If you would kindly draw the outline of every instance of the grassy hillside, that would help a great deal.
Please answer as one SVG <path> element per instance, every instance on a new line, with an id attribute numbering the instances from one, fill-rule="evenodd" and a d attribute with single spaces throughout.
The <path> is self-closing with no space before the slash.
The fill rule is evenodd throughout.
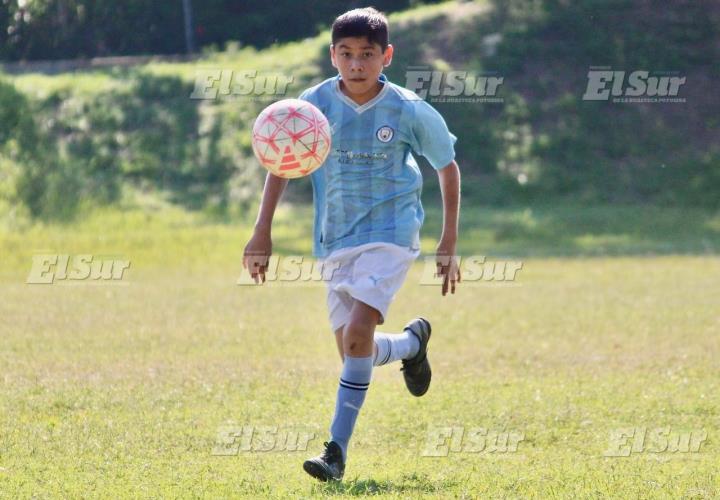
<path id="1" fill-rule="evenodd" d="M 456 69 L 491 73 L 504 77 L 499 103 L 436 103 L 458 138 L 458 159 L 465 174 L 465 196 L 493 205 L 571 198 L 583 202 L 648 202 L 717 207 L 720 189 L 717 118 L 720 114 L 712 85 L 718 75 L 718 8 L 707 2 L 662 6 L 626 0 L 561 3 L 514 0 L 510 2 L 451 2 L 419 8 L 390 16 L 392 40 L 397 49 L 393 64 L 387 71 L 392 80 L 405 85 L 407 67 L 423 65 L 440 70 Z M 210 53 L 191 63 L 152 63 L 131 67 L 108 68 L 55 75 L 28 74 L 0 79 L 0 101 L 20 104 L 0 123 L 0 211 L 49 219 L 69 219 L 82 208 L 115 203 L 137 190 L 191 208 L 217 213 L 244 213 L 257 201 L 263 173 L 251 153 L 248 130 L 259 110 L 269 102 L 238 97 L 207 101 L 189 99 L 198 69 L 211 68 L 292 76 L 287 95 L 294 96 L 310 84 L 333 74 L 327 56 L 328 32 L 316 37 L 263 50 L 233 46 L 226 52 Z M 672 70 L 686 76 L 682 104 L 619 104 L 582 101 L 589 67 L 599 64 L 622 69 Z M 309 200 L 309 181 L 294 182 L 288 199 Z M 432 173 L 426 170 L 428 191 L 438 190 Z M 499 41 L 491 51 L 487 43 L 490 38 Z"/>

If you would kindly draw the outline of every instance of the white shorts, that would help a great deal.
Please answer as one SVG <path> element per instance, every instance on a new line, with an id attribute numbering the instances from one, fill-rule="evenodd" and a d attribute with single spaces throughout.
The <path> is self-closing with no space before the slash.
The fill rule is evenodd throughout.
<path id="1" fill-rule="evenodd" d="M 329 264 L 337 265 L 337 269 L 333 272 L 332 277 L 327 283 L 328 289 L 327 303 L 332 331 L 336 331 L 348 322 L 353 301 L 356 299 L 378 310 L 382 316 L 378 324 L 383 324 L 391 302 L 403 283 L 409 269 L 421 251 L 389 243 L 379 242 L 336 250 L 323 260 L 325 267 Z"/>

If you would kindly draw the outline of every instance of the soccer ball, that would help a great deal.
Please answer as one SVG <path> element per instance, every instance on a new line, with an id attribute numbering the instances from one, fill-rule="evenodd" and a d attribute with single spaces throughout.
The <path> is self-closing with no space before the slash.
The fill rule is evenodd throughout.
<path id="1" fill-rule="evenodd" d="M 318 108 L 308 102 L 296 99 L 284 99 L 268 106 L 258 116 L 253 127 L 252 138 L 253 151 L 262 165 L 275 175 L 284 178 L 296 178 L 306 176 L 320 167 L 327 157 L 331 144 L 331 136 L 328 120 Z"/>

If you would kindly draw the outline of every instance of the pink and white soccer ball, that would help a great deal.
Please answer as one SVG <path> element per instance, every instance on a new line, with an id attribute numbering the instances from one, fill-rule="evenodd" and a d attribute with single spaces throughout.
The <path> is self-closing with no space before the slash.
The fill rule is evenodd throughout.
<path id="1" fill-rule="evenodd" d="M 253 151 L 262 165 L 275 175 L 284 178 L 296 178 L 308 175 L 320 167 L 328 156 L 331 144 L 331 135 L 328 120 L 319 109 L 309 102 L 296 99 L 286 99 L 274 103 L 265 108 L 258 116 L 253 127 L 252 138 Z"/>

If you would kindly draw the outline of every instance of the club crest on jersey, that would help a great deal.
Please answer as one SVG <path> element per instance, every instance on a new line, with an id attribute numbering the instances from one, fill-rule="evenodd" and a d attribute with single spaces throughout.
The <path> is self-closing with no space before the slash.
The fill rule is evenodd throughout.
<path id="1" fill-rule="evenodd" d="M 394 131 L 391 127 L 387 126 L 382 126 L 377 130 L 376 135 L 377 139 L 384 143 L 387 143 L 391 141 L 394 135 Z"/>

